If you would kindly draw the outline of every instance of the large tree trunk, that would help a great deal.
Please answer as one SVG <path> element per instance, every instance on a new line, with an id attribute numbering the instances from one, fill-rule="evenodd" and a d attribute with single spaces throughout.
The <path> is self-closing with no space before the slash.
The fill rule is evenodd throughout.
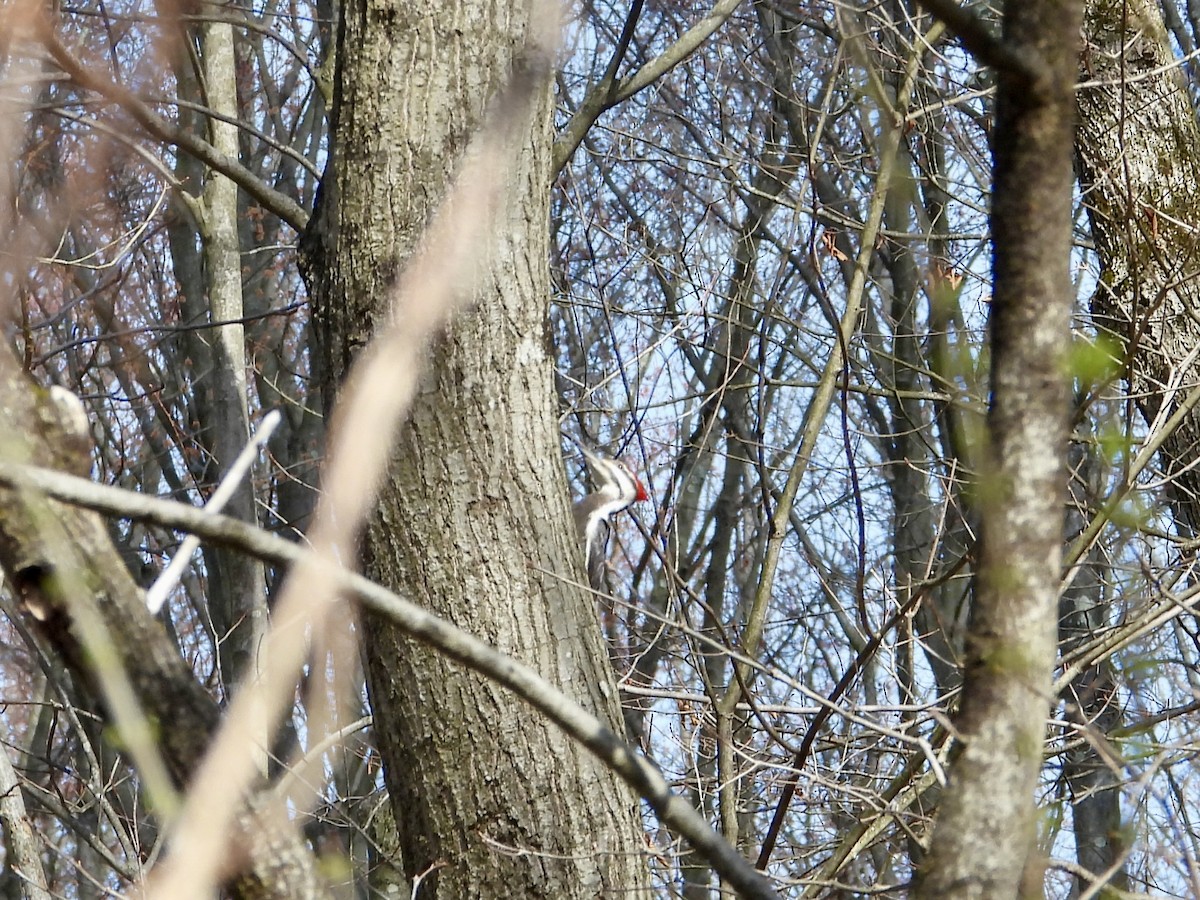
<path id="1" fill-rule="evenodd" d="M 1123 342 L 1128 359 L 1129 387 L 1147 421 L 1173 409 L 1195 383 L 1197 366 L 1188 356 L 1200 342 L 1200 322 L 1194 314 L 1200 301 L 1200 284 L 1195 277 L 1200 258 L 1195 229 L 1200 168 L 1200 135 L 1193 107 L 1178 72 L 1158 6 L 1145 0 L 1090 0 L 1085 13 L 1086 46 L 1081 58 L 1080 126 L 1076 148 L 1081 181 L 1103 274 L 1092 301 L 1093 319 Z M 1113 870 L 1108 883 L 1124 888 L 1127 879 L 1120 865 L 1125 849 L 1119 802 L 1119 777 L 1088 743 L 1067 757 L 1065 772 L 1075 800 L 1074 820 L 1078 862 L 1094 874 Z M 1195 409 L 1162 445 L 1163 468 L 1172 474 L 1169 491 L 1181 535 L 1193 538 L 1200 530 L 1200 478 L 1194 466 L 1200 418 Z M 1081 673 L 1068 696 L 1068 716 L 1102 736 L 1120 723 L 1113 704 L 1113 668 L 1105 661 Z M 1081 609 L 1076 595 L 1070 594 L 1063 625 L 1068 642 L 1108 624 L 1108 611 L 1094 601 Z M 1181 385 L 1185 391 L 1173 397 L 1165 392 Z"/>
<path id="2" fill-rule="evenodd" d="M 1172 409 L 1195 383 L 1197 366 L 1188 356 L 1200 343 L 1200 321 L 1194 311 L 1200 307 L 1200 246 L 1195 225 L 1200 217 L 1200 133 L 1192 105 L 1178 72 L 1158 7 L 1147 0 L 1092 0 L 1087 7 L 1087 44 L 1082 59 L 1078 160 L 1092 231 L 1104 271 L 1093 301 L 1093 317 L 1125 343 L 1129 359 L 1130 391 L 1150 421 L 1166 401 Z M 1200 433 L 1200 413 L 1193 410 L 1180 429 L 1167 438 L 1163 449 L 1164 467 L 1173 473 L 1171 489 L 1180 529 L 1193 536 L 1200 532 L 1200 472 L 1193 466 Z M 1183 385 L 1179 395 L 1167 396 L 1165 390 Z"/>
<path id="3" fill-rule="evenodd" d="M 371 576 L 524 660 L 617 728 L 616 692 L 592 602 L 578 585 L 583 579 L 570 519 L 544 325 L 548 296 L 548 191 L 551 138 L 549 84 L 540 85 L 532 133 L 525 133 L 510 202 L 476 308 L 433 351 L 433 364 L 402 437 L 363 548 Z M 364 622 L 371 702 L 399 835 L 403 866 L 410 878 L 432 870 L 421 896 L 566 898 L 641 894 L 644 889 L 643 840 L 633 797 L 609 772 L 510 695 L 376 620 Z M 398 4 L 358 0 L 346 8 L 339 52 L 339 120 L 319 211 L 306 241 L 310 280 L 331 379 L 339 378 L 381 312 L 391 277 L 411 253 L 490 97 L 503 85 L 524 42 L 530 10 L 526 3 L 492 5 L 476 2 Z"/>
<path id="4" fill-rule="evenodd" d="M 971 610 L 961 708 L 954 722 L 959 748 L 914 896 L 918 898 L 1010 898 L 1016 896 L 1035 834 L 1034 787 L 1042 765 L 1044 732 L 1055 653 L 1065 491 L 1069 382 L 1063 370 L 1074 294 L 1070 276 L 1072 175 L 1070 149 L 1073 137 L 1075 61 L 1082 3 L 1025 1 L 1004 4 L 1004 58 L 1000 69 L 994 144 L 994 198 L 992 211 L 994 296 L 991 306 L 992 400 L 989 411 L 987 461 L 977 487 L 982 527 L 978 589 Z"/>

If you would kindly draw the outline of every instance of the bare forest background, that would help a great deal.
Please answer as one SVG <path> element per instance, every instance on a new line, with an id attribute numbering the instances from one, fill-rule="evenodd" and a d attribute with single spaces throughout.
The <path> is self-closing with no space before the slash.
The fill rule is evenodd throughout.
<path id="1" fill-rule="evenodd" d="M 1200 8 L 1174 0 L 996 3 L 733 0 L 489 4 L 485 2 L 10 0 L 0 5 L 0 293 L 5 345 L 0 356 L 0 739 L 1 897 L 237 897 L 1200 896 L 1200 584 L 1200 364 Z M 588 591 L 569 504 L 590 489 L 580 443 L 624 458 L 652 496 L 615 521 L 604 592 Z M 225 482 L 224 517 L 199 511 Z M 142 592 L 156 582 L 164 610 L 152 617 Z M 230 473 L 249 445 L 250 475 Z"/>

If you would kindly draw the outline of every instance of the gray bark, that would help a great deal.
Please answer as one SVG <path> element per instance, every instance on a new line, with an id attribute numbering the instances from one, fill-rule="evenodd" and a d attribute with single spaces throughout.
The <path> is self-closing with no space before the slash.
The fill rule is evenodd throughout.
<path id="1" fill-rule="evenodd" d="M 14 896 L 19 896 L 27 900 L 50 900 L 51 895 L 47 889 L 47 883 L 41 861 L 41 845 L 27 813 L 21 787 L 6 749 L 0 749 L 0 821 L 4 830 L 6 857 L 6 874 L 11 873 L 16 881 Z"/>
<path id="2" fill-rule="evenodd" d="M 1068 265 L 1071 246 L 1072 149 L 1076 48 L 1082 15 L 1081 2 L 1012 2 L 1005 5 L 1003 45 L 988 52 L 1007 61 L 1000 71 L 994 147 L 993 256 L 994 294 L 991 307 L 992 401 L 989 413 L 988 463 L 977 487 L 982 526 L 979 585 L 970 616 L 962 705 L 954 723 L 959 743 L 928 853 L 920 870 L 914 894 L 915 898 L 1006 898 L 1017 896 L 1035 833 L 1034 785 L 1041 767 L 1044 730 L 1056 644 L 1058 587 L 1060 577 L 1069 385 L 1062 368 L 1068 344 L 1073 291 Z"/>
<path id="3" fill-rule="evenodd" d="M 511 203 L 478 304 L 432 352 L 432 368 L 402 436 L 363 547 L 369 573 L 532 666 L 614 727 L 619 720 L 616 692 L 592 601 L 582 589 L 581 555 L 574 539 L 555 414 L 551 369 L 543 335 L 548 295 L 548 190 L 551 140 L 548 85 L 541 86 L 533 132 L 525 134 Z M 643 840 L 632 795 L 585 751 L 506 692 L 410 639 L 384 621 L 371 619 L 364 628 L 370 693 L 404 870 L 410 878 L 424 874 L 421 897 L 589 897 L 644 893 Z M 488 100 L 505 82 L 525 41 L 529 5 L 491 7 L 475 2 L 401 5 L 359 0 L 347 10 L 339 48 L 338 110 L 333 161 L 305 248 L 331 390 L 380 313 L 391 275 L 412 250 Z"/>
<path id="4" fill-rule="evenodd" d="M 1095 321 L 1125 343 L 1130 387 L 1148 421 L 1166 404 L 1172 410 L 1182 395 L 1167 396 L 1167 387 L 1195 384 L 1197 367 L 1186 360 L 1200 341 L 1200 321 L 1194 312 L 1200 305 L 1200 241 L 1194 224 L 1200 219 L 1200 135 L 1194 110 L 1176 67 L 1158 8 L 1146 0 L 1095 0 L 1087 5 L 1086 45 L 1082 58 L 1078 152 L 1080 173 L 1094 238 L 1103 267 L 1101 283 L 1091 302 Z M 1162 455 L 1167 471 L 1173 473 L 1171 491 L 1181 532 L 1191 537 L 1200 532 L 1200 473 L 1192 465 L 1200 435 L 1200 415 L 1193 411 L 1178 431 L 1166 439 Z"/>
<path id="5" fill-rule="evenodd" d="M 187 153 L 177 153 L 173 173 L 191 193 L 179 192 L 168 226 L 172 268 L 178 287 L 182 321 L 189 325 L 241 318 L 242 314 L 241 257 L 237 218 L 237 185 Z M 178 363 L 190 362 L 185 391 L 185 421 L 203 424 L 192 437 L 192 452 L 183 454 L 192 480 L 176 489 L 214 488 L 248 438 L 244 329 L 239 324 L 219 328 L 187 331 L 181 335 Z M 208 545 L 202 549 L 207 582 L 205 618 L 218 651 L 222 679 L 230 688 L 249 663 L 255 640 L 253 632 L 265 622 L 264 578 L 261 564 Z M 177 30 L 168 58 L 181 100 L 211 107 L 222 115 L 237 117 L 232 29 L 226 22 L 192 26 L 181 20 L 174 9 L 166 9 L 162 20 Z M 180 108 L 179 123 L 188 133 L 210 139 L 228 159 L 238 159 L 237 126 L 205 117 L 194 108 Z M 246 521 L 256 522 L 253 493 L 248 485 L 230 500 L 226 511 Z M 192 42 L 203 45 L 203 73 L 186 49 Z M 173 468 L 169 447 L 156 448 L 166 474 Z M 154 435 L 154 423 L 145 413 L 144 433 Z"/>
<path id="6" fill-rule="evenodd" d="M 1096 875 L 1114 869 L 1106 883 L 1123 891 L 1129 887 L 1127 874 L 1122 864 L 1126 848 L 1122 836 L 1120 805 L 1120 777 L 1100 749 L 1121 719 L 1117 695 L 1116 671 L 1107 658 L 1084 669 L 1070 684 L 1065 697 L 1065 715 L 1078 729 L 1072 745 L 1063 756 L 1063 774 L 1072 808 L 1072 827 L 1078 864 Z M 1060 601 L 1060 642 L 1062 654 L 1067 654 L 1109 625 L 1111 615 L 1104 583 L 1104 554 L 1098 546 L 1090 551 Z M 1087 511 L 1100 506 L 1099 456 L 1093 445 L 1075 441 L 1070 452 L 1071 472 L 1066 534 L 1068 544 L 1088 525 Z M 1075 896 L 1093 886 L 1091 880 L 1076 877 L 1073 892 Z"/>
<path id="7" fill-rule="evenodd" d="M 224 323 L 211 332 L 212 368 L 208 374 L 211 416 L 203 419 L 208 425 L 208 442 L 214 457 L 210 472 L 219 481 L 249 438 L 245 340 L 241 258 L 238 222 L 238 186 L 230 179 L 217 173 L 210 173 L 201 200 L 203 215 L 199 218 L 210 320 Z M 229 684 L 257 669 L 253 657 L 266 625 L 265 577 L 262 563 L 252 558 L 219 550 L 208 552 L 210 588 L 208 598 L 225 679 Z M 208 105 L 213 112 L 236 120 L 238 114 L 235 79 L 234 30 L 227 22 L 208 22 L 202 27 L 205 89 Z M 238 159 L 238 129 L 233 123 L 213 118 L 208 123 L 213 148 L 229 158 Z M 257 522 L 252 479 L 247 479 L 228 503 L 227 513 L 249 522 Z"/>
<path id="8" fill-rule="evenodd" d="M 1194 384 L 1197 368 L 1188 356 L 1200 342 L 1200 325 L 1194 312 L 1200 302 L 1200 288 L 1195 277 L 1200 264 L 1195 228 L 1200 167 L 1200 135 L 1191 101 L 1174 60 L 1158 5 L 1144 0 L 1090 0 L 1085 11 L 1086 46 L 1081 57 L 1080 128 L 1076 145 L 1080 175 L 1095 243 L 1103 268 L 1100 285 L 1092 299 L 1092 314 L 1099 327 L 1111 331 L 1126 348 L 1129 389 L 1147 420 L 1174 409 L 1181 397 L 1167 393 L 1173 386 Z M 1113 666 L 1104 660 L 1079 674 L 1066 699 L 1068 716 L 1093 737 L 1065 759 L 1067 783 L 1074 801 L 1074 825 L 1077 861 L 1096 875 L 1116 867 L 1108 883 L 1120 889 L 1128 886 L 1121 860 L 1125 851 L 1116 776 L 1094 747 L 1119 722 Z M 1160 453 L 1164 470 L 1174 475 L 1167 488 L 1180 534 L 1192 538 L 1200 527 L 1199 479 L 1193 468 L 1200 418 L 1193 411 L 1175 433 L 1168 436 Z M 1064 636 L 1070 644 L 1108 623 L 1107 609 L 1079 581 L 1086 581 L 1086 567 L 1073 591 L 1064 597 Z M 1080 879 L 1077 890 L 1089 886 Z"/>

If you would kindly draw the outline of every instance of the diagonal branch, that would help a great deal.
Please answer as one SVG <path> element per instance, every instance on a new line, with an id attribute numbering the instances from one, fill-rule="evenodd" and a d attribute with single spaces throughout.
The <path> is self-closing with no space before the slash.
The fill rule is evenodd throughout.
<path id="1" fill-rule="evenodd" d="M 554 144 L 552 167 L 552 179 L 558 176 L 600 115 L 647 87 L 667 72 L 684 61 L 727 21 L 742 0 L 718 0 L 708 14 L 696 22 L 667 49 L 627 78 L 616 81 L 616 68 L 623 55 L 623 48 L 619 46 L 605 75 L 593 88 L 569 121 Z M 627 47 L 627 36 L 624 32 L 621 37 Z M 636 14 L 631 14 L 631 22 Z"/>
<path id="2" fill-rule="evenodd" d="M 959 39 L 963 45 L 978 61 L 995 69 L 1023 77 L 1032 83 L 1045 84 L 1052 74 L 1044 61 L 1024 47 L 1014 46 L 995 33 L 975 10 L 964 7 L 954 0 L 918 0 L 919 4 L 947 26 Z"/>
<path id="3" fill-rule="evenodd" d="M 0 487 L 0 565 L 20 605 L 39 634 L 51 645 L 88 696 L 100 704 L 120 735 L 125 752 L 134 760 L 160 815 L 170 816 L 176 789 L 189 781 L 218 725 L 220 713 L 213 699 L 196 679 L 169 635 L 145 607 L 143 597 L 117 552 L 104 522 L 97 515 L 57 504 L 29 480 L 17 480 Z M 244 898 L 315 898 L 327 895 L 312 858 L 296 834 L 276 826 L 264 812 L 270 808 L 270 797 L 259 794 L 236 800 L 231 827 L 239 842 L 239 872 L 231 895 Z M 34 459 L 69 468 L 77 466 L 77 439 L 57 403 L 29 381 L 6 348 L 0 358 L 0 466 L 20 468 L 12 461 Z"/>
<path id="4" fill-rule="evenodd" d="M 229 178 L 265 208 L 282 219 L 298 232 L 303 231 L 311 214 L 286 195 L 268 186 L 253 172 L 239 161 L 218 152 L 209 142 L 173 124 L 157 113 L 132 91 L 98 74 L 78 60 L 61 41 L 50 23 L 43 22 L 41 29 L 41 40 L 53 59 L 71 79 L 81 86 L 98 94 L 115 103 L 128 112 L 151 136 L 195 157 L 206 165 Z"/>
<path id="5" fill-rule="evenodd" d="M 649 759 L 620 739 L 595 716 L 531 669 L 415 603 L 389 591 L 361 575 L 323 561 L 311 550 L 241 521 L 176 502 L 141 495 L 55 471 L 0 461 L 0 485 L 31 488 L 62 502 L 75 504 L 108 515 L 145 521 L 180 529 L 284 567 L 316 566 L 341 594 L 353 598 L 375 613 L 387 617 L 404 631 L 517 694 L 594 754 L 652 805 L 665 825 L 691 842 L 726 880 L 746 898 L 776 898 L 770 884 L 681 797 L 671 791 L 658 768 Z"/>

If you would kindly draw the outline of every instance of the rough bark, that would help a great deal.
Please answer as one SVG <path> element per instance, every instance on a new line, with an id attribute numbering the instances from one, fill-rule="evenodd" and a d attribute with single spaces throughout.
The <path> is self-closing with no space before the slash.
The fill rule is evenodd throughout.
<path id="1" fill-rule="evenodd" d="M 548 288 L 549 92 L 544 85 L 532 133 L 525 135 L 510 207 L 478 305 L 432 352 L 432 368 L 400 442 L 364 547 L 369 573 L 529 664 L 617 728 L 616 692 L 589 596 L 569 582 L 584 583 L 571 526 L 544 330 Z M 368 619 L 364 627 L 371 701 L 407 875 L 424 875 L 422 897 L 587 897 L 644 892 L 643 842 L 632 796 L 590 756 L 504 691 L 407 638 L 383 621 Z M 338 111 L 332 164 L 306 245 L 308 274 L 332 385 L 371 332 L 393 273 L 411 252 L 488 100 L 505 81 L 523 44 L 530 11 L 528 4 L 491 6 L 476 2 L 405 4 L 358 0 L 345 13 L 339 46 Z"/>
<path id="2" fill-rule="evenodd" d="M 1017 896 L 1035 833 L 1034 785 L 1042 763 L 1043 739 L 1056 646 L 1057 600 L 1061 561 L 1069 384 L 1063 369 L 1073 296 L 1069 272 L 1076 49 L 1082 14 L 1082 2 L 1026 2 L 1005 4 L 1003 53 L 1021 64 L 1000 69 L 994 144 L 994 196 L 992 213 L 994 294 L 991 310 L 992 401 L 989 413 L 988 463 L 978 486 L 982 528 L 979 586 L 971 612 L 962 703 L 955 725 L 959 746 L 927 856 L 920 871 L 914 896 L 921 898 L 1003 898 Z"/>
<path id="3" fill-rule="evenodd" d="M 1146 0 L 1092 0 L 1086 8 L 1086 45 L 1081 58 L 1080 123 L 1077 150 L 1084 195 L 1103 272 L 1091 305 L 1095 321 L 1125 343 L 1131 392 L 1150 421 L 1166 403 L 1171 410 L 1182 395 L 1168 396 L 1167 389 L 1195 384 L 1197 367 L 1188 357 L 1200 343 L 1200 278 L 1200 237 L 1194 224 L 1200 219 L 1200 128 L 1174 59 L 1157 5 Z M 1164 445 L 1162 458 L 1172 477 L 1171 491 L 1180 530 L 1191 537 L 1200 532 L 1200 472 L 1193 466 L 1200 434 L 1200 414 L 1194 411 Z"/>
<path id="4" fill-rule="evenodd" d="M 5 883 L 5 895 L 30 900 L 51 900 L 41 860 L 41 845 L 27 813 L 21 786 L 6 751 L 0 751 L 0 822 L 3 826 L 6 854 L 9 858 L 5 875 L 11 874 L 13 881 Z"/>
<path id="5" fill-rule="evenodd" d="M 1080 177 L 1103 276 L 1091 302 L 1094 321 L 1124 343 L 1130 392 L 1148 421 L 1173 410 L 1181 397 L 1168 391 L 1196 383 L 1197 365 L 1188 356 L 1200 342 L 1200 322 L 1194 313 L 1200 303 L 1200 250 L 1195 229 L 1200 203 L 1200 135 L 1194 110 L 1172 52 L 1158 5 L 1144 0 L 1090 0 L 1085 11 L 1085 49 L 1081 56 L 1080 127 L 1076 147 Z M 1067 756 L 1065 774 L 1075 802 L 1074 816 L 1077 860 L 1086 869 L 1097 874 L 1116 868 L 1108 883 L 1123 889 L 1128 879 L 1119 864 L 1125 849 L 1115 774 L 1088 743 Z M 1161 453 L 1163 468 L 1172 475 L 1168 489 L 1180 534 L 1193 538 L 1200 528 L 1200 477 L 1194 468 L 1200 418 L 1194 411 L 1164 443 Z M 1067 714 L 1086 728 L 1085 734 L 1104 734 L 1120 722 L 1111 698 L 1115 690 L 1113 667 L 1105 661 L 1082 672 L 1067 697 Z M 1094 602 L 1082 606 L 1069 594 L 1063 623 L 1065 636 L 1085 635 L 1108 623 L 1105 608 Z"/>

